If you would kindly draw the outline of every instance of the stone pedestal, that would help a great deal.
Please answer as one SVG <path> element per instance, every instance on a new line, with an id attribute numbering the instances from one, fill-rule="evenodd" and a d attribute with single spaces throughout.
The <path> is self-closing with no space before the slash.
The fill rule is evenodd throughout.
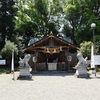
<path id="1" fill-rule="evenodd" d="M 31 80 L 32 76 L 30 73 L 30 67 L 22 67 L 21 66 L 19 75 L 18 79 L 23 78 L 30 78 Z"/>
<path id="2" fill-rule="evenodd" d="M 76 76 L 79 78 L 84 78 L 89 77 L 89 74 L 87 72 L 86 65 L 79 65 L 76 70 Z"/>

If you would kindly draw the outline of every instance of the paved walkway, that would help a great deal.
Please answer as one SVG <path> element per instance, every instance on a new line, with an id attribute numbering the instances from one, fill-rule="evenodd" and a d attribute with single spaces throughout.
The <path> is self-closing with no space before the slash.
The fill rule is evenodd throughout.
<path id="1" fill-rule="evenodd" d="M 86 78 L 80 79 L 82 78 L 76 78 L 74 74 L 60 73 L 44 73 L 42 74 L 35 74 L 32 77 L 33 80 L 17 80 L 13 81 L 12 78 L 12 74 L 0 74 L 0 100 L 100 100 L 100 73 L 99 75 L 98 73 L 96 78 L 93 74 L 91 77 L 92 78 L 84 79 Z M 18 72 L 15 73 L 17 79 L 18 73 Z"/>

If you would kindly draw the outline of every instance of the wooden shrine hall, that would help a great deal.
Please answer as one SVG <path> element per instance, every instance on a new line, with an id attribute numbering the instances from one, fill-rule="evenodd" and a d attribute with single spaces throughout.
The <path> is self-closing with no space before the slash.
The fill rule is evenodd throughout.
<path id="1" fill-rule="evenodd" d="M 77 52 L 77 47 L 71 43 L 64 40 L 56 36 L 54 36 L 52 32 L 51 32 L 49 36 L 45 37 L 38 41 L 30 45 L 24 49 L 24 52 L 28 54 L 31 54 L 31 57 L 29 61 L 29 65 L 32 67 L 32 71 L 64 71 L 71 70 L 73 66 L 74 67 L 77 63 L 77 56 L 76 58 Z"/>

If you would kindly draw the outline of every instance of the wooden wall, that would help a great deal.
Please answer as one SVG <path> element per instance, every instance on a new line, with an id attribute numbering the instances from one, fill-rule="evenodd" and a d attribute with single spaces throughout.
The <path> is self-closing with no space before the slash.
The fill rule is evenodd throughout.
<path id="1" fill-rule="evenodd" d="M 60 71 L 65 71 L 70 70 L 70 68 L 75 66 L 77 63 L 77 56 L 76 58 L 77 53 L 69 53 L 69 51 L 70 50 L 66 49 L 65 50 L 61 52 L 58 54 L 51 55 L 55 57 L 51 58 L 53 57 L 50 58 L 56 60 L 54 59 L 58 58 L 57 65 L 57 70 Z M 38 71 L 47 71 L 48 69 L 48 64 L 47 66 L 48 61 L 47 63 L 47 57 L 48 57 L 52 56 L 49 54 L 45 54 L 41 52 L 38 52 L 37 60 L 36 69 Z M 67 56 L 70 56 L 68 55 L 72 56 L 72 60 L 70 66 L 68 66 Z M 34 67 L 33 60 L 32 59 L 34 55 L 32 54 L 30 59 L 29 62 L 30 66 L 33 67 Z"/>

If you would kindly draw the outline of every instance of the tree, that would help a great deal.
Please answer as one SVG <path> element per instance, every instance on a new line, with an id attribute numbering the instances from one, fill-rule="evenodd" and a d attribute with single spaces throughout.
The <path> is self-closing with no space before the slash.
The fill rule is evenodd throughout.
<path id="1" fill-rule="evenodd" d="M 100 24 L 100 19 L 99 21 L 100 17 L 99 14 L 100 10 L 99 12 L 100 6 L 100 1 L 98 0 L 83 0 L 85 1 L 81 0 L 67 0 L 66 2 L 66 6 L 64 8 L 64 12 L 66 16 L 65 17 L 66 21 L 64 22 L 66 22 L 64 26 L 63 33 L 64 31 L 66 35 L 70 28 L 71 32 L 69 32 L 70 36 L 74 43 L 75 44 L 80 44 L 84 39 L 84 41 L 88 41 L 92 40 L 92 31 L 90 25 L 90 24 L 94 22 L 94 24 L 95 22 L 97 26 L 95 30 L 97 35 L 98 33 L 99 35 L 100 29 L 99 30 Z"/>
<path id="2" fill-rule="evenodd" d="M 15 33 L 14 28 L 14 24 L 13 20 L 15 13 L 16 9 L 13 8 L 14 3 L 15 4 L 14 0 L 1 0 L 0 3 L 0 51 L 1 51 L 5 44 L 5 40 L 8 39 L 10 39 L 13 33 L 14 35 Z"/>
<path id="3" fill-rule="evenodd" d="M 88 57 L 88 59 L 91 59 L 91 46 L 94 44 L 90 41 L 86 42 L 88 41 L 83 41 L 85 42 L 80 43 L 80 48 L 78 52 L 81 52 L 84 57 Z M 99 49 L 97 48 L 95 48 L 95 53 L 97 54 Z"/>
<path id="4" fill-rule="evenodd" d="M 83 41 L 80 45 L 79 53 L 80 51 L 84 57 L 88 57 L 89 60 L 91 57 L 91 47 L 93 44 L 91 41 L 87 42 L 86 40 L 84 43 Z"/>
<path id="5" fill-rule="evenodd" d="M 4 59 L 11 59 L 12 54 L 12 50 L 14 50 L 14 56 L 17 60 L 18 50 L 17 45 L 14 44 L 14 43 L 7 40 L 5 45 L 3 49 L 1 50 L 1 54 Z"/>
<path id="6" fill-rule="evenodd" d="M 17 16 L 15 18 L 15 25 L 16 23 L 15 28 L 17 32 L 18 30 L 19 35 L 23 35 L 23 36 L 25 40 L 25 41 L 29 41 L 30 37 L 33 37 L 38 35 L 42 35 L 47 36 L 45 35 L 50 34 L 50 31 L 53 31 L 54 34 L 57 34 L 60 27 L 59 23 L 60 21 L 59 22 L 60 16 L 60 12 L 62 11 L 62 7 L 60 1 L 58 0 L 57 1 L 55 0 L 49 1 L 51 0 L 33 0 L 35 1 L 29 0 L 30 1 L 24 0 L 18 0 L 18 1 L 15 6 L 16 7 L 18 8 Z"/>
<path id="7" fill-rule="evenodd" d="M 97 49 L 98 47 L 98 53 L 96 54 L 100 55 L 100 35 L 96 35 L 95 38 L 95 43 Z"/>
<path id="8" fill-rule="evenodd" d="M 100 47 L 100 35 L 96 35 L 95 38 L 96 46 Z"/>
<path id="9" fill-rule="evenodd" d="M 23 36 L 16 35 L 12 35 L 12 38 L 9 40 L 12 42 L 17 46 L 18 50 L 18 57 L 24 56 L 23 55 L 23 50 L 25 46 L 23 42 L 24 42 Z"/>

